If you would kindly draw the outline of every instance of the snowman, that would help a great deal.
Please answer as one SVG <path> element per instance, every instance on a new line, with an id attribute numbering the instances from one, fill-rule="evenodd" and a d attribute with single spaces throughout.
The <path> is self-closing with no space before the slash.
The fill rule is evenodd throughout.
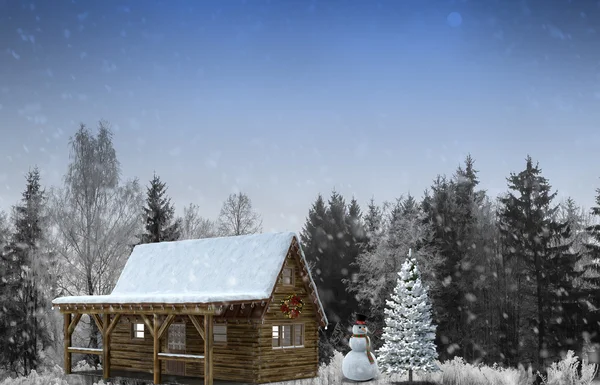
<path id="1" fill-rule="evenodd" d="M 366 316 L 357 313 L 356 317 L 357 321 L 352 330 L 353 334 L 349 342 L 351 350 L 343 359 L 342 368 L 343 375 L 347 378 L 354 381 L 367 381 L 375 378 L 379 372 L 376 359 L 371 350 L 371 346 L 370 339 L 367 334 L 368 330 L 366 324 Z"/>

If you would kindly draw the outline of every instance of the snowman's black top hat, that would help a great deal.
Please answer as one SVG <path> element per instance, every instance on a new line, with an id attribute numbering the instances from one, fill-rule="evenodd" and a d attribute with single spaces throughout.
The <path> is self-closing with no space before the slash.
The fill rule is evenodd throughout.
<path id="1" fill-rule="evenodd" d="M 356 324 L 362 325 L 366 324 L 366 320 L 367 318 L 365 315 L 361 314 L 356 314 Z"/>

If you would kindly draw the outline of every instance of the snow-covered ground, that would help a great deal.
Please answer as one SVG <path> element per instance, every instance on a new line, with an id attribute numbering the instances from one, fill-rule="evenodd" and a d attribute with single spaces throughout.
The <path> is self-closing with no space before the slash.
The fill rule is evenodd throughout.
<path id="1" fill-rule="evenodd" d="M 415 375 L 414 381 L 429 381 L 435 384 L 446 385 L 531 385 L 535 379 L 535 375 L 529 371 L 467 364 L 462 359 L 458 358 L 451 361 L 439 364 L 441 371 L 423 376 Z M 576 357 L 568 356 L 548 369 L 549 377 L 546 385 L 600 385 L 600 378 L 592 381 L 591 374 L 597 369 L 591 365 L 584 368 L 582 376 L 578 376 L 575 368 Z M 0 385 L 86 385 L 80 376 L 65 376 L 61 367 L 56 366 L 39 374 L 33 371 L 28 377 L 10 378 L 0 381 Z M 321 367 L 318 378 L 275 383 L 272 385 L 334 385 L 346 383 L 353 383 L 343 378 L 341 368 L 343 357 L 342 353 L 336 353 L 328 366 Z M 393 375 L 395 376 L 382 376 L 366 383 L 370 385 L 385 385 L 402 383 L 407 380 L 406 376 Z M 94 385 L 108 385 L 101 381 Z M 78 364 L 74 370 L 81 368 Z"/>

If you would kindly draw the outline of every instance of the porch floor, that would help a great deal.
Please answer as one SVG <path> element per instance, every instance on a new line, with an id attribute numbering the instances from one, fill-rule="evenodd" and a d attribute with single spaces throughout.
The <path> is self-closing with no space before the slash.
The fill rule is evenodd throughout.
<path id="1" fill-rule="evenodd" d="M 148 384 L 153 384 L 153 374 L 148 372 L 144 372 L 120 370 L 111 370 L 111 378 L 107 381 L 117 384 L 121 383 L 121 380 L 128 380 L 135 379 L 137 385 Z M 173 384 L 196 385 L 204 385 L 204 377 L 198 377 L 180 376 L 164 373 L 161 375 L 162 379 L 162 384 Z M 72 372 L 72 374 L 94 377 L 95 382 L 102 380 L 102 370 L 96 370 L 94 371 L 82 371 Z M 233 382 L 214 379 L 213 382 L 214 385 L 251 385 L 251 383 Z"/>

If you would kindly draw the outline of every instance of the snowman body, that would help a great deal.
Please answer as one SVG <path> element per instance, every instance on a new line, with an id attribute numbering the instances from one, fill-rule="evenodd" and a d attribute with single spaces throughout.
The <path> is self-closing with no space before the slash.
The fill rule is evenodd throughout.
<path id="1" fill-rule="evenodd" d="M 364 338 L 351 337 L 350 342 L 349 340 L 349 345 L 352 351 L 361 352 L 365 352 L 366 355 L 367 345 L 367 339 L 369 338 L 366 334 Z"/>
<path id="2" fill-rule="evenodd" d="M 354 381 L 367 381 L 376 377 L 378 373 L 378 368 L 376 359 L 374 355 L 370 353 L 373 359 L 373 363 L 370 362 L 367 350 L 369 343 L 369 338 L 367 335 L 367 329 L 365 325 L 353 325 L 353 335 L 350 340 L 349 343 L 351 350 L 343 359 L 342 368 L 343 375 L 347 378 Z"/>

